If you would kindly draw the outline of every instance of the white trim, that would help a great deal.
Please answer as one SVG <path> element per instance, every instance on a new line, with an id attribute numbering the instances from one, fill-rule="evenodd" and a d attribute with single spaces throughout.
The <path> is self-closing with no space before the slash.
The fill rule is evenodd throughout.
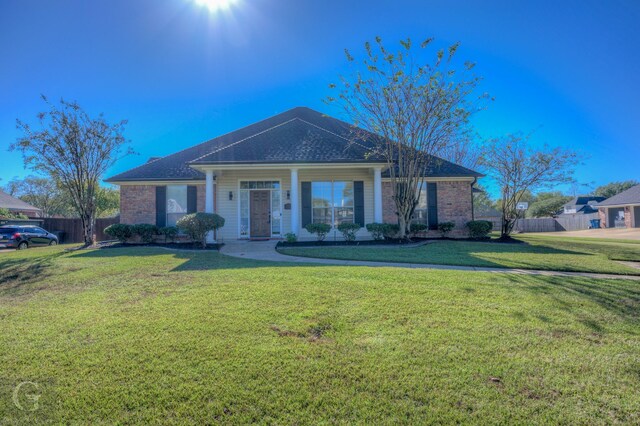
<path id="1" fill-rule="evenodd" d="M 300 182 L 297 168 L 290 168 L 290 183 L 291 187 L 290 190 L 291 218 L 291 232 L 299 237 L 300 231 L 300 199 L 299 194 L 300 186 Z"/>
<path id="2" fill-rule="evenodd" d="M 203 172 L 210 169 L 215 171 L 224 170 L 268 170 L 283 169 L 287 170 L 304 168 L 307 169 L 349 169 L 358 168 L 369 169 L 377 166 L 385 168 L 387 163 L 271 163 L 267 164 L 263 163 L 234 163 L 232 164 L 213 164 L 189 165 L 194 169 Z"/>
<path id="3" fill-rule="evenodd" d="M 110 184 L 121 186 L 143 185 L 146 186 L 155 186 L 178 185 L 205 185 L 207 180 L 164 180 L 160 181 L 148 180 L 142 180 L 140 181 L 128 181 L 110 182 Z M 214 177 L 214 183 L 215 181 L 215 175 Z"/>
<path id="4" fill-rule="evenodd" d="M 374 201 L 374 223 L 383 223 L 383 209 L 382 192 L 382 188 L 381 167 L 374 167 L 374 181 L 373 185 Z"/>
<path id="5" fill-rule="evenodd" d="M 270 178 L 266 177 L 262 178 L 244 178 L 238 177 L 236 184 L 236 194 L 237 202 L 236 206 L 237 210 L 237 238 L 243 240 L 251 239 L 250 209 L 251 199 L 250 194 L 248 199 L 249 219 L 246 236 L 242 236 L 241 231 L 242 224 L 241 223 L 241 205 L 240 190 L 241 182 L 255 182 L 264 181 L 279 182 L 280 199 L 280 209 L 281 213 L 280 224 L 280 232 L 277 237 L 283 236 L 283 217 L 282 213 L 283 209 L 283 187 L 281 178 Z M 249 193 L 253 190 L 268 190 L 270 194 L 269 204 L 271 212 L 271 216 L 273 214 L 272 197 L 271 191 L 277 190 L 273 188 L 257 188 L 253 189 L 246 189 Z M 270 234 L 269 238 L 274 238 L 273 229 L 270 221 Z M 228 202 L 228 193 L 226 199 Z"/>
<path id="6" fill-rule="evenodd" d="M 445 182 L 449 181 L 472 182 L 478 178 L 470 177 L 425 177 L 422 179 L 426 182 Z M 382 178 L 382 182 L 391 182 L 391 178 L 385 177 L 386 178 Z"/>

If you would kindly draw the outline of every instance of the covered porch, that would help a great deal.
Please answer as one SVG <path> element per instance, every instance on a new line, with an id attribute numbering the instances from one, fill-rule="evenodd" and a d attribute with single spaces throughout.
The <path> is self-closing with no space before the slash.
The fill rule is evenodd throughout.
<path id="1" fill-rule="evenodd" d="M 315 239 L 304 228 L 307 223 L 320 221 L 331 224 L 333 229 L 326 239 L 342 239 L 341 235 L 335 228 L 336 224 L 344 221 L 359 222 L 363 227 L 358 234 L 359 238 L 369 237 L 364 224 L 375 222 L 383 222 L 382 179 L 383 164 L 315 164 L 263 165 L 249 164 L 245 165 L 218 165 L 212 166 L 202 165 L 192 166 L 205 174 L 205 212 L 216 212 L 226 219 L 225 226 L 217 232 L 217 240 L 251 240 L 284 239 L 287 233 L 293 233 L 301 240 Z"/>

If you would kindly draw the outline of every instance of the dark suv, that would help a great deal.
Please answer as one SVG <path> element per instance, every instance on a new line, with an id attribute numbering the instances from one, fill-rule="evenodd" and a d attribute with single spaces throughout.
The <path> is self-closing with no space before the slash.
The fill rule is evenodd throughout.
<path id="1" fill-rule="evenodd" d="M 57 236 L 48 232 L 40 227 L 29 225 L 4 225 L 0 227 L 0 248 L 15 248 L 19 250 L 25 249 L 30 247 L 54 245 L 58 244 L 58 240 Z"/>

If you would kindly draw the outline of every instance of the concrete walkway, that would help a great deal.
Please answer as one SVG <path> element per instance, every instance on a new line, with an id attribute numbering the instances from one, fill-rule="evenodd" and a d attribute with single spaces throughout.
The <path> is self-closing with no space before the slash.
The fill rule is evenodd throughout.
<path id="1" fill-rule="evenodd" d="M 605 279 L 626 279 L 640 281 L 640 276 L 575 272 L 549 271 L 520 269 L 462 266 L 430 264 L 405 263 L 326 259 L 322 258 L 313 258 L 284 255 L 275 250 L 276 241 L 233 241 L 225 243 L 221 250 L 222 254 L 234 257 L 271 262 L 327 265 L 350 266 L 385 267 L 390 267 L 416 269 L 424 269 L 466 271 L 488 272 L 493 273 L 508 273 L 526 275 L 560 276 L 571 277 L 583 277 Z"/>

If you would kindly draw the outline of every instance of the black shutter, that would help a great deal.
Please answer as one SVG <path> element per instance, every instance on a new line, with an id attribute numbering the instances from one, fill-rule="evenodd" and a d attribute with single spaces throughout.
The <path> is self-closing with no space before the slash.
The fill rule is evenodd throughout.
<path id="1" fill-rule="evenodd" d="M 302 218 L 302 225 L 303 229 L 307 225 L 311 223 L 312 219 L 312 197 L 311 182 L 301 182 L 301 196 Z M 298 214 L 292 211 L 291 214 Z M 295 233 L 298 230 L 294 230 Z"/>
<path id="2" fill-rule="evenodd" d="M 166 226 L 166 186 L 156 186 L 156 226 L 161 227 Z"/>
<path id="3" fill-rule="evenodd" d="M 437 194 L 437 183 L 427 183 L 427 197 L 428 219 L 428 223 L 429 229 L 434 230 L 438 230 L 438 217 Z"/>
<path id="4" fill-rule="evenodd" d="M 187 213 L 196 213 L 197 209 L 197 187 L 195 186 L 188 186 L 187 189 Z"/>
<path id="5" fill-rule="evenodd" d="M 364 185 L 363 181 L 354 181 L 354 222 L 358 224 L 363 227 L 365 226 L 364 211 Z"/>

